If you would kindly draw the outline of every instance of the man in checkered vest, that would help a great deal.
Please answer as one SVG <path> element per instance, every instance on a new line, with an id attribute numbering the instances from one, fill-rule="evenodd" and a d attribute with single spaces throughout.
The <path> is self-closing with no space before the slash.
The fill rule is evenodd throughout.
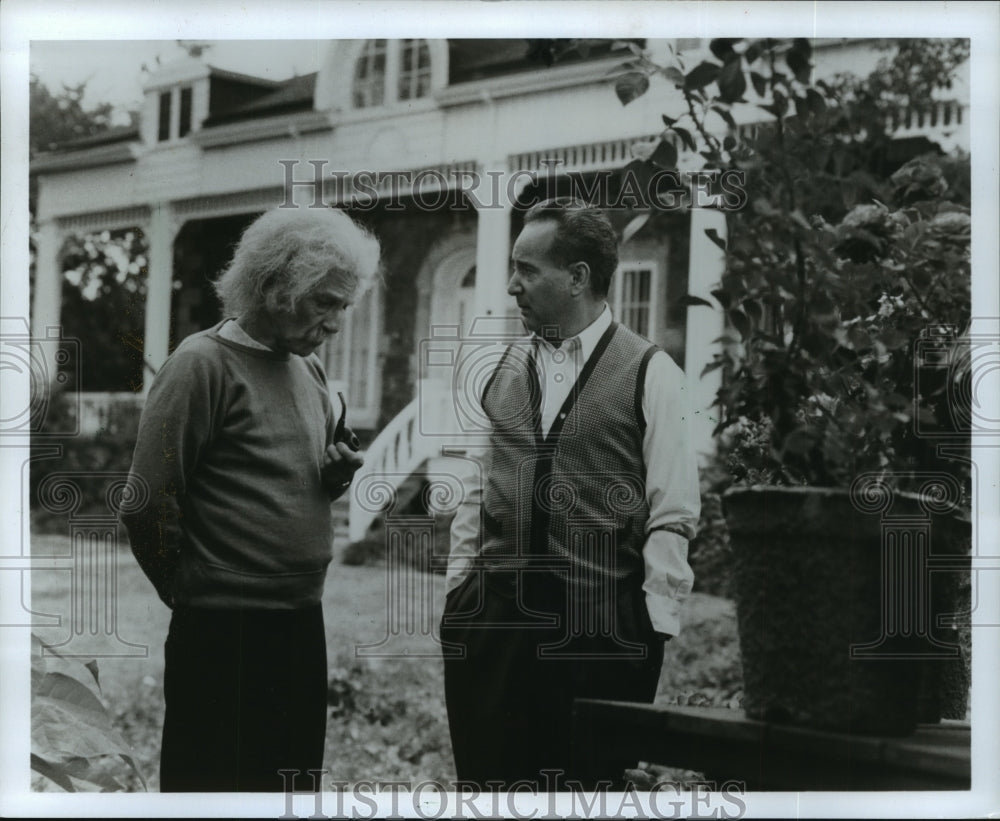
<path id="1" fill-rule="evenodd" d="M 680 631 L 680 605 L 691 589 L 694 576 L 687 562 L 687 546 L 696 529 L 700 506 L 696 459 L 689 433 L 684 373 L 663 350 L 614 320 L 605 298 L 618 261 L 617 236 L 606 214 L 575 199 L 543 201 L 529 210 L 512 254 L 513 268 L 508 286 L 530 335 L 508 346 L 479 398 L 491 430 L 478 482 L 472 480 L 454 522 L 441 638 L 457 654 L 445 653 L 445 688 L 458 779 L 508 788 L 524 781 L 542 790 L 561 789 L 574 780 L 591 787 L 605 779 L 622 786 L 624 769 L 636 763 L 618 755 L 590 757 L 586 765 L 573 754 L 572 705 L 577 697 L 651 702 L 656 694 L 665 641 Z"/>

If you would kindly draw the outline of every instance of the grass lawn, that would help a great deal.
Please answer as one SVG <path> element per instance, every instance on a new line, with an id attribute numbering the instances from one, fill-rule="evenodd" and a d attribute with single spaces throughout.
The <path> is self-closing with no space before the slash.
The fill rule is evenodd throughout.
<path id="1" fill-rule="evenodd" d="M 379 647 L 388 634 L 387 573 L 382 566 L 344 566 L 335 559 L 329 570 L 324 599 L 329 670 L 329 717 L 324 765 L 332 778 L 351 782 L 359 780 L 453 781 L 454 774 L 443 694 L 443 665 L 435 640 L 426 636 L 401 636 Z M 158 790 L 158 755 L 162 717 L 163 647 L 170 616 L 126 549 L 117 552 L 117 622 L 120 639 L 149 647 L 146 658 L 98 658 L 103 697 L 117 727 L 130 746 L 151 791 Z M 685 631 L 667 645 L 658 701 L 686 703 L 735 704 L 741 686 L 734 606 L 729 600 L 694 593 L 685 606 Z M 32 608 L 38 613 L 64 616 L 61 626 L 34 628 L 42 641 L 57 646 L 69 637 L 71 571 L 45 570 L 32 573 Z M 417 622 L 437 625 L 444 599 L 444 578 L 414 573 L 413 581 L 430 593 L 431 606 Z M 34 555 L 69 555 L 66 537 L 37 535 L 33 539 Z M 133 789 L 142 789 L 137 778 L 126 774 L 124 766 L 118 774 Z M 35 787 L 60 789 L 38 777 Z"/>

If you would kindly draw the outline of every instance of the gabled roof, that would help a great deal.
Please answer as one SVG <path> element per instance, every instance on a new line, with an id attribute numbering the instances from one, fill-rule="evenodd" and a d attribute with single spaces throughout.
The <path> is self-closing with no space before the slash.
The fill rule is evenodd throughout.
<path id="1" fill-rule="evenodd" d="M 282 113 L 287 113 L 312 109 L 317 76 L 316 72 L 276 83 L 274 91 L 251 102 L 213 114 L 204 121 L 203 127 L 211 127 L 216 125 Z"/>

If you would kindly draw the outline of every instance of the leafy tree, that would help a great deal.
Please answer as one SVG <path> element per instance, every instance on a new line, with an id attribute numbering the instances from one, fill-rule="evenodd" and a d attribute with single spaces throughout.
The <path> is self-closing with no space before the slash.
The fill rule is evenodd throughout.
<path id="1" fill-rule="evenodd" d="M 148 251 L 146 240 L 139 229 L 127 229 L 70 236 L 61 250 L 63 270 L 62 319 L 64 335 L 82 341 L 81 384 L 64 386 L 69 389 L 96 391 L 139 391 L 142 385 L 142 344 Z M 102 103 L 88 109 L 82 104 L 87 85 L 63 86 L 62 91 L 54 94 L 33 74 L 30 80 L 29 113 L 29 153 L 32 158 L 78 139 L 98 136 L 111 130 L 115 111 L 110 103 Z M 31 178 L 29 202 L 33 220 L 37 201 L 37 179 Z M 31 284 L 34 280 L 35 239 L 32 225 Z M 134 125 L 138 115 L 132 111 L 130 117 Z"/>
<path id="2" fill-rule="evenodd" d="M 86 82 L 73 86 L 63 85 L 61 93 L 53 94 L 36 75 L 31 75 L 29 89 L 29 155 L 32 159 L 41 152 L 50 151 L 62 144 L 74 140 L 98 135 L 109 130 L 112 126 L 114 107 L 108 103 L 102 103 L 90 109 L 85 109 L 82 102 L 86 89 Z"/>
<path id="3" fill-rule="evenodd" d="M 680 145 L 703 158 L 707 169 L 736 172 L 745 180 L 746 207 L 727 212 L 728 241 L 710 236 L 726 252 L 726 269 L 713 296 L 725 313 L 728 326 L 712 368 L 721 368 L 725 378 L 719 394 L 721 445 L 737 478 L 748 481 L 843 486 L 866 469 L 889 474 L 934 469 L 963 474 L 964 468 L 939 459 L 936 438 L 919 432 L 969 425 L 951 400 L 962 393 L 967 344 L 955 335 L 966 329 L 970 316 L 968 157 L 943 158 L 940 150 L 903 164 L 907 158 L 893 155 L 892 123 L 907 107 L 924 108 L 937 90 L 950 88 L 955 68 L 968 57 L 968 41 L 902 40 L 869 77 L 838 76 L 829 81 L 813 78 L 812 45 L 807 39 L 717 39 L 710 43 L 712 57 L 688 68 L 682 54 L 659 66 L 634 44 L 622 44 L 632 52 L 615 79 L 615 92 L 624 106 L 647 92 L 652 77 L 664 78 L 679 91 L 683 109 L 663 114 L 663 134 L 630 165 L 637 172 L 676 168 Z M 922 340 L 947 350 L 954 368 L 931 375 L 921 372 L 915 355 Z M 750 98 L 769 116 L 750 128 L 739 126 L 734 115 Z M 690 304 L 713 305 L 696 294 Z"/>

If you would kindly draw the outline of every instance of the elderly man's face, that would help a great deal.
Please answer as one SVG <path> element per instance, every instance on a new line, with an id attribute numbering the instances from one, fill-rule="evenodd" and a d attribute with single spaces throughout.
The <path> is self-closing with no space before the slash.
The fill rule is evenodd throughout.
<path id="1" fill-rule="evenodd" d="M 331 283 L 324 283 L 301 298 L 293 312 L 272 313 L 270 317 L 274 336 L 272 347 L 276 350 L 306 356 L 313 352 L 330 336 L 339 332 L 344 310 L 349 304 L 338 287 Z"/>
<path id="2" fill-rule="evenodd" d="M 563 324 L 571 299 L 570 290 L 573 278 L 569 269 L 558 264 L 552 257 L 551 250 L 557 225 L 552 219 L 527 223 L 515 242 L 512 254 L 512 274 L 508 284 L 508 293 L 516 298 L 523 322 L 529 331 L 539 333 L 544 327 L 559 327 Z"/>

